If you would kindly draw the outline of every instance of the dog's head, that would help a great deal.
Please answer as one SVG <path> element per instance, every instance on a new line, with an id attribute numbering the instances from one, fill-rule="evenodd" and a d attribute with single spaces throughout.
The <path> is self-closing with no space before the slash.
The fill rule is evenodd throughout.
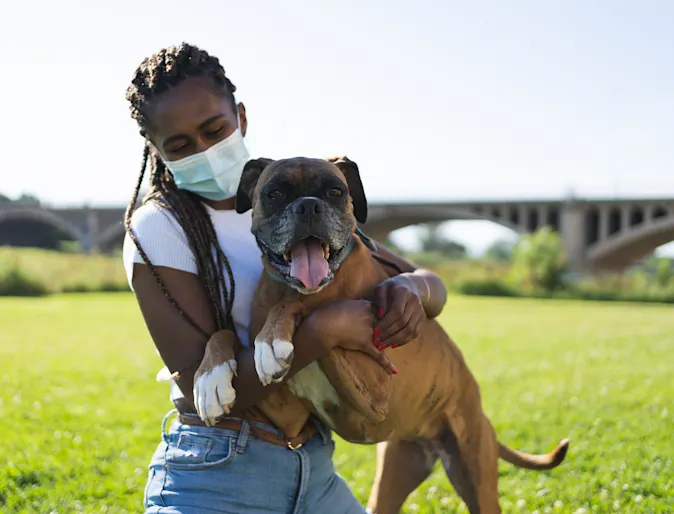
<path id="1" fill-rule="evenodd" d="M 252 229 L 264 258 L 286 284 L 304 294 L 316 293 L 332 281 L 334 274 L 347 255 L 353 233 L 358 222 L 366 222 L 367 204 L 357 165 L 345 157 L 327 159 L 293 158 L 275 161 L 268 159 L 249 160 L 244 169 L 236 198 L 236 211 L 242 213 L 252 209 Z"/>

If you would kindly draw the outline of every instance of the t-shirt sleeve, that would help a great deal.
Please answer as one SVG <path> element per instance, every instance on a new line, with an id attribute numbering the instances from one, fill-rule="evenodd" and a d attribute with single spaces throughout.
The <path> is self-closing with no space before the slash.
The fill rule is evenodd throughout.
<path id="1" fill-rule="evenodd" d="M 175 218 L 162 207 L 150 202 L 138 208 L 132 216 L 131 228 L 146 255 L 154 266 L 163 266 L 195 274 L 198 273 L 195 259 L 184 232 Z M 134 263 L 146 264 L 131 237 L 126 233 L 123 248 L 123 262 L 129 285 L 133 290 L 132 284 Z"/>

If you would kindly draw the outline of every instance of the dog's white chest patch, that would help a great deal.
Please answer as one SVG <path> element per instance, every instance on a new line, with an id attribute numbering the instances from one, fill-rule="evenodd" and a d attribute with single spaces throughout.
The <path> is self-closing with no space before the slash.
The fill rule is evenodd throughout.
<path id="1" fill-rule="evenodd" d="M 317 362 L 312 362 L 287 381 L 288 385 L 293 394 L 312 403 L 322 420 L 332 426 L 334 426 L 333 421 L 325 409 L 324 404 L 329 403 L 336 406 L 340 406 L 340 399 L 337 392 L 325 375 Z"/>

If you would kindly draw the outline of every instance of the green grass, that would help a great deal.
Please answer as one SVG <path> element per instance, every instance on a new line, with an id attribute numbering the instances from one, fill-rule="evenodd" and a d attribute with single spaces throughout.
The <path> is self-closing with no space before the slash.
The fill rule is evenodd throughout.
<path id="1" fill-rule="evenodd" d="M 120 254 L 116 256 L 100 255 L 88 255 L 77 253 L 68 253 L 32 248 L 16 248 L 4 246 L 0 248 L 0 280 L 4 269 L 17 269 L 32 280 L 39 283 L 49 292 L 75 291 L 80 292 L 94 291 L 129 290 Z"/>
<path id="2" fill-rule="evenodd" d="M 674 409 L 674 313 L 671 306 L 456 297 L 450 298 L 441 319 L 461 348 L 481 385 L 485 407 L 502 441 L 529 452 L 549 451 L 558 440 L 569 435 L 573 441 L 566 463 L 551 472 L 526 471 L 501 463 L 500 488 L 504 512 L 674 512 L 674 454 L 672 445 Z M 167 386 L 153 381 L 160 364 L 131 294 L 75 294 L 36 299 L 0 299 L 0 512 L 140 512 L 148 460 L 158 441 L 160 420 L 169 407 Z M 349 445 L 338 440 L 336 465 L 360 499 L 365 503 L 374 471 L 374 447 Z M 406 504 L 406 512 L 465 512 L 439 467 Z"/>

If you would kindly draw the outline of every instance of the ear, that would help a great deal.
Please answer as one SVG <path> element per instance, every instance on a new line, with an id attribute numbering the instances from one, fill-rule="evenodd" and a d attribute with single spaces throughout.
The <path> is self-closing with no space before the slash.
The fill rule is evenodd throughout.
<path id="1" fill-rule="evenodd" d="M 239 115 L 239 120 L 240 124 L 239 128 L 241 133 L 244 137 L 246 136 L 248 124 L 246 111 L 244 103 L 238 103 L 237 107 Z"/>
<path id="2" fill-rule="evenodd" d="M 367 219 L 367 202 L 360 176 L 357 164 L 349 159 L 345 156 L 333 157 L 325 159 L 332 163 L 340 169 L 345 176 L 351 198 L 353 203 L 354 213 L 357 221 L 361 223 L 365 223 Z"/>
<path id="3" fill-rule="evenodd" d="M 261 158 L 248 161 L 245 165 L 242 174 L 236 196 L 235 203 L 236 212 L 240 214 L 246 212 L 252 208 L 252 196 L 260 176 L 264 169 L 275 161 L 267 158 Z"/>

